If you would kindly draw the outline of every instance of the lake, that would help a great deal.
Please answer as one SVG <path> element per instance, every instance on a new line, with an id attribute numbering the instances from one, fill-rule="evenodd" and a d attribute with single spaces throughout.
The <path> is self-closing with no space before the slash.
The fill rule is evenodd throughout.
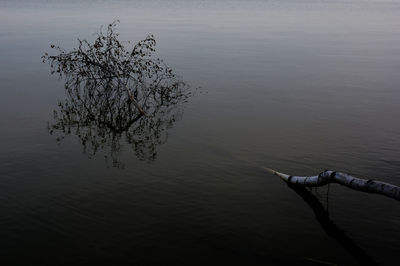
<path id="1" fill-rule="evenodd" d="M 0 254 L 4 265 L 317 265 L 396 264 L 400 250 L 400 206 L 397 201 L 382 196 L 359 192 L 335 184 L 300 193 L 261 167 L 269 167 L 285 173 L 300 175 L 314 175 L 326 169 L 350 173 L 355 176 L 400 185 L 400 0 L 351 0 L 347 1 L 309 0 L 220 0 L 112 1 L 0 0 Z M 117 19 L 121 22 L 116 26 L 122 40 L 140 41 L 151 33 L 156 37 L 156 53 L 195 92 L 182 107 L 179 118 L 163 132 L 163 141 L 157 142 L 151 157 L 143 156 L 124 138 L 119 139 L 117 165 L 110 158 L 108 142 L 93 153 L 86 151 L 77 135 L 72 133 L 60 141 L 47 130 L 53 119 L 53 112 L 66 97 L 63 80 L 50 73 L 50 66 L 40 58 L 46 53 L 52 53 L 51 43 L 70 50 L 77 46 L 77 38 L 93 41 L 102 25 L 106 26 Z"/>

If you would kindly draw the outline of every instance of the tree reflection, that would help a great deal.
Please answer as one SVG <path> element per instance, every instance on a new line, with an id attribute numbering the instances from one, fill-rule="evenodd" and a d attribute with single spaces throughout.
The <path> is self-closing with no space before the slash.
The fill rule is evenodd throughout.
<path id="1" fill-rule="evenodd" d="M 79 138 L 85 153 L 92 157 L 100 150 L 105 151 L 105 156 L 111 158 L 114 166 L 120 166 L 118 156 L 124 143 L 129 143 L 139 159 L 146 160 L 152 160 L 156 158 L 157 146 L 166 142 L 167 138 L 167 131 L 182 114 L 181 103 L 185 102 L 191 94 L 188 86 L 160 59 L 154 56 L 156 42 L 152 34 L 134 45 L 132 49 L 126 49 L 123 42 L 119 41 L 115 28 L 118 22 L 111 23 L 105 32 L 100 31 L 93 44 L 85 40 L 79 40 L 78 47 L 68 52 L 57 46 L 50 46 L 58 51 L 57 55 L 43 55 L 43 61 L 51 64 L 52 74 L 56 73 L 65 78 L 65 87 L 67 94 L 67 98 L 59 103 L 59 109 L 54 111 L 54 121 L 48 125 L 49 133 L 58 135 L 57 140 L 62 140 L 65 136 L 73 134 Z"/>

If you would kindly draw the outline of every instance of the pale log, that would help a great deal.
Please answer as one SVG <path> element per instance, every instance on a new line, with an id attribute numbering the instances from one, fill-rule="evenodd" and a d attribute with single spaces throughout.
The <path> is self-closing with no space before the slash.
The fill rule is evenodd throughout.
<path id="1" fill-rule="evenodd" d="M 303 186 L 312 187 L 324 186 L 330 183 L 337 183 L 355 190 L 366 192 L 380 194 L 400 201 L 400 187 L 387 183 L 379 181 L 369 179 L 365 179 L 354 177 L 345 173 L 327 170 L 315 176 L 298 176 L 290 175 L 278 172 L 269 168 L 263 168 L 273 174 L 278 176 L 286 182 L 292 184 Z"/>

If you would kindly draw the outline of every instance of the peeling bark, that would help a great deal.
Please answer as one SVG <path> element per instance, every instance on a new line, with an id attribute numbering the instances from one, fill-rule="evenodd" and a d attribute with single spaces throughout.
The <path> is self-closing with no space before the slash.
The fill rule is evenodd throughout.
<path id="1" fill-rule="evenodd" d="M 278 172 L 269 168 L 263 168 L 267 171 L 273 174 L 278 176 L 286 182 L 292 184 L 301 186 L 314 187 L 322 186 L 326 185 L 330 183 L 337 183 L 355 190 L 372 193 L 379 194 L 398 200 L 400 200 L 400 187 L 387 183 L 379 181 L 363 179 L 354 177 L 345 173 L 338 172 L 327 170 L 323 172 L 316 176 L 293 176 Z"/>

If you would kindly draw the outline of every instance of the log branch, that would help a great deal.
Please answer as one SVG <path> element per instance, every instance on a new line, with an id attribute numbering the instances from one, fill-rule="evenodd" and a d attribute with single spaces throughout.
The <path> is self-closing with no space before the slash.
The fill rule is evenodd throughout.
<path id="1" fill-rule="evenodd" d="M 338 172 L 327 170 L 323 172 L 316 176 L 293 176 L 278 172 L 269 168 L 264 168 L 265 170 L 273 174 L 278 176 L 286 182 L 292 184 L 301 186 L 314 187 L 322 186 L 326 185 L 330 183 L 336 183 L 350 188 L 356 190 L 371 193 L 380 194 L 400 201 L 400 187 L 387 183 L 379 181 L 368 179 L 363 179 L 354 177 L 345 173 Z"/>

